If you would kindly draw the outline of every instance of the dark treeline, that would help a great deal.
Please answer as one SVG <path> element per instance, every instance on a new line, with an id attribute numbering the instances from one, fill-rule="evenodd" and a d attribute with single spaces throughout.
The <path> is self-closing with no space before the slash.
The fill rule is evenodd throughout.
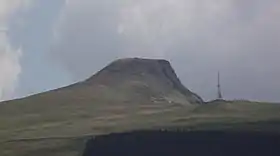
<path id="1" fill-rule="evenodd" d="M 135 132 L 109 135 L 96 137 L 88 141 L 86 148 L 84 152 L 83 156 L 275 156 L 280 156 L 280 135 L 278 134 L 254 132 L 209 132 L 205 131 L 197 132 L 169 131 L 141 131 Z"/>

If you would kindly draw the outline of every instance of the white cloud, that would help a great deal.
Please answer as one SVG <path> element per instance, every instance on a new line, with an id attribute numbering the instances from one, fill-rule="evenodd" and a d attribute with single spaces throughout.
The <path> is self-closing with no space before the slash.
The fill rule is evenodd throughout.
<path id="1" fill-rule="evenodd" d="M 7 42 L 6 36 L 2 33 L 0 33 L 0 43 L 1 41 L 0 48 L 0 100 L 3 100 L 11 98 L 13 93 L 16 86 L 16 83 L 21 70 L 20 63 L 19 65 L 19 60 L 21 55 L 21 51 L 20 50 L 16 51 L 11 48 Z"/>
<path id="2" fill-rule="evenodd" d="M 31 6 L 33 0 L 1 0 L 0 3 L 0 23 L 1 27 L 6 27 L 7 25 L 6 26 L 8 19 L 9 21 L 9 16 L 14 13 L 17 9 L 22 8 L 26 8 L 30 7 L 30 4 Z"/>
<path id="3" fill-rule="evenodd" d="M 21 54 L 21 50 L 19 49 L 13 49 L 10 44 L 8 38 L 8 29 L 9 31 L 8 25 L 10 16 L 11 16 L 19 9 L 28 8 L 31 4 L 31 0 L 1 0 L 0 3 L 0 100 L 5 100 L 12 97 L 18 78 L 19 75 L 21 71 L 20 62 L 19 62 Z"/>
<path id="4" fill-rule="evenodd" d="M 167 50 L 183 39 L 185 40 L 196 36 L 197 31 L 201 29 L 205 26 L 209 27 L 210 30 L 216 23 L 212 21 L 218 21 L 227 16 L 229 12 L 227 10 L 231 9 L 231 5 L 232 1 L 228 0 L 211 0 L 213 1 L 205 0 L 152 0 L 143 0 L 139 1 L 129 0 L 120 10 L 120 19 L 118 27 L 119 33 L 127 38 L 127 39 L 132 46 L 128 51 L 131 53 L 135 48 L 143 50 L 143 46 L 144 44 L 150 48 L 143 51 L 150 53 L 157 53 L 163 56 L 167 53 L 171 53 L 167 51 Z M 176 53 L 176 51 L 172 51 L 172 53 Z M 140 45 L 135 45 L 135 43 Z"/>

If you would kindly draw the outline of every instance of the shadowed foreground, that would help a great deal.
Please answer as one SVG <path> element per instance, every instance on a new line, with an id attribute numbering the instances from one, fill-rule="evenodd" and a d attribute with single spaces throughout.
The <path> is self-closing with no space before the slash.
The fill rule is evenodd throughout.
<path id="1" fill-rule="evenodd" d="M 110 135 L 97 137 L 88 141 L 87 146 L 83 155 L 84 156 L 160 156 L 226 156 L 262 156 L 266 155 L 270 156 L 275 155 L 280 155 L 280 135 L 278 134 L 253 132 L 255 133 L 239 132 L 188 132 L 169 132 L 148 131 L 144 132 L 137 132 L 118 134 L 112 134 Z"/>

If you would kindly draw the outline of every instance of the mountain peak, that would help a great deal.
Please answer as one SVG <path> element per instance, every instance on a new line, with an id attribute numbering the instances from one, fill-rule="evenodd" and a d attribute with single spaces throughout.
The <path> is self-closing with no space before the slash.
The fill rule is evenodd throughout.
<path id="1" fill-rule="evenodd" d="M 117 89 L 119 91 L 125 91 L 126 95 L 133 94 L 132 97 L 138 97 L 141 99 L 144 94 L 146 99 L 163 99 L 170 102 L 181 103 L 187 102 L 192 103 L 203 103 L 203 101 L 200 97 L 193 93 L 183 86 L 181 82 L 177 76 L 169 61 L 161 59 L 153 59 L 131 58 L 126 58 L 122 59 L 119 59 L 111 63 L 103 69 L 93 76 L 86 81 L 89 85 L 96 86 L 101 85 Z"/>

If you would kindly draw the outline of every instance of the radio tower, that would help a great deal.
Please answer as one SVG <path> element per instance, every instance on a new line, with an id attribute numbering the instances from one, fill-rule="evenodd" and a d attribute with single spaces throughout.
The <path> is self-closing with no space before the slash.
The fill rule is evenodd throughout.
<path id="1" fill-rule="evenodd" d="M 217 86 L 218 90 L 217 97 L 220 101 L 221 100 L 223 99 L 221 90 L 220 79 L 220 74 L 218 71 L 218 84 Z"/>

